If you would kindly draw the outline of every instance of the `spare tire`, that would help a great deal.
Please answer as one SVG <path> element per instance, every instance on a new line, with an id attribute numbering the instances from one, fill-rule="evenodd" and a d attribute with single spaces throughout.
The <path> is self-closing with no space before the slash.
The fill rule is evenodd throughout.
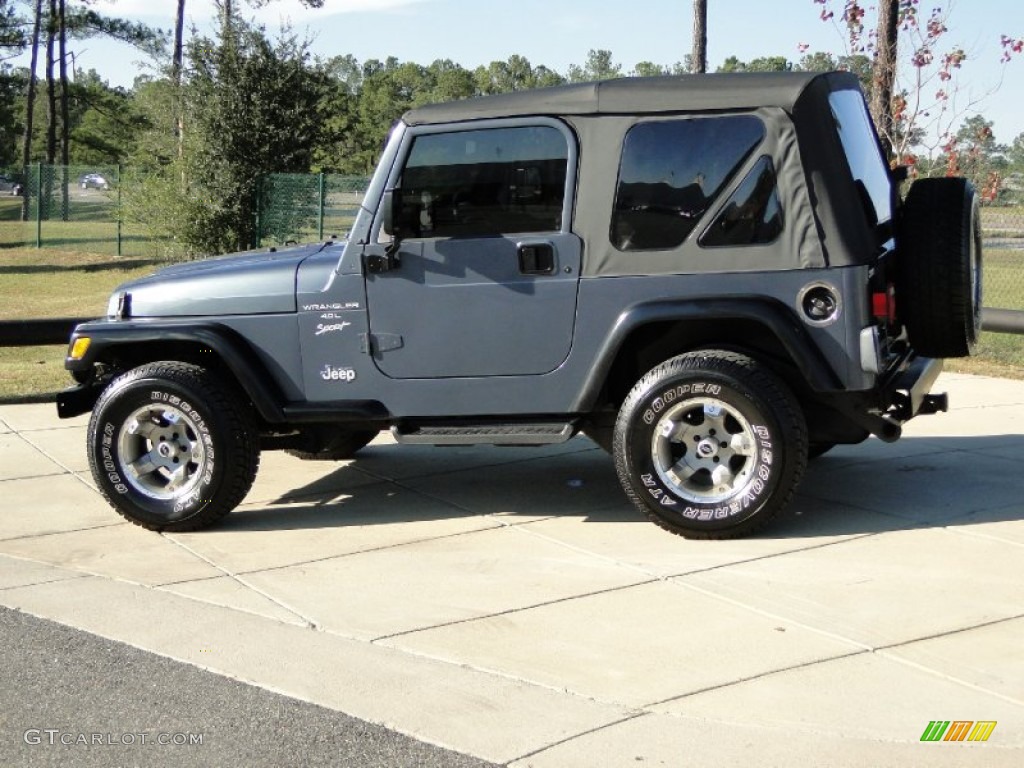
<path id="1" fill-rule="evenodd" d="M 920 178 L 911 186 L 903 207 L 897 238 L 899 252 L 898 293 L 901 318 L 906 327 L 911 344 L 918 353 L 926 357 L 949 358 L 969 356 L 974 351 L 981 327 L 982 269 L 981 230 L 977 196 L 973 187 L 965 178 Z"/>

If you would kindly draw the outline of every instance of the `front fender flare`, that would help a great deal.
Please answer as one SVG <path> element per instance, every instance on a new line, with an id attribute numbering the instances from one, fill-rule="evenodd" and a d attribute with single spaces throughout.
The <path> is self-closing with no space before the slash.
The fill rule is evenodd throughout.
<path id="1" fill-rule="evenodd" d="M 271 423 L 282 423 L 287 420 L 282 409 L 283 397 L 253 350 L 236 331 L 215 322 L 197 322 L 193 319 L 180 322 L 95 321 L 76 326 L 70 340 L 71 346 L 80 337 L 90 337 L 91 343 L 82 359 L 65 358 L 65 368 L 72 372 L 84 372 L 119 349 L 172 342 L 189 343 L 210 349 L 230 372 L 252 402 L 263 419 Z M 62 416 L 75 414 L 71 410 L 76 410 L 80 413 L 90 410 L 96 398 L 69 396 L 77 390 L 69 390 L 64 403 L 74 402 L 75 406 L 60 407 Z M 90 388 L 87 383 L 79 391 Z"/>

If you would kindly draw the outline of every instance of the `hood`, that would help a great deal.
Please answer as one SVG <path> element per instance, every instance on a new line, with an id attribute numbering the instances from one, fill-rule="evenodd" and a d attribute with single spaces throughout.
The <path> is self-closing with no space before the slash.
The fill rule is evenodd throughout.
<path id="1" fill-rule="evenodd" d="M 114 293 L 110 307 L 115 308 L 121 294 L 127 292 L 130 317 L 200 316 L 287 313 L 296 311 L 295 289 L 297 268 L 307 257 L 320 252 L 333 252 L 340 258 L 343 243 L 315 244 L 277 250 L 255 251 L 169 266 L 151 275 L 122 284 Z"/>

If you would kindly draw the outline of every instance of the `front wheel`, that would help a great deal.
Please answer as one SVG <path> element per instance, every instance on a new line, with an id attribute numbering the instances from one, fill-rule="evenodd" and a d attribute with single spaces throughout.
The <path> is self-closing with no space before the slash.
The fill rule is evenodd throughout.
<path id="1" fill-rule="evenodd" d="M 630 499 L 651 521 L 675 534 L 698 539 L 725 539 L 747 535 L 763 526 L 788 504 L 806 468 L 808 443 L 805 419 L 790 390 L 771 372 L 745 355 L 709 349 L 681 355 L 656 366 L 638 382 L 624 402 L 615 426 L 614 455 L 619 479 Z"/>
<path id="2" fill-rule="evenodd" d="M 140 366 L 118 377 L 104 390 L 95 407 L 87 430 L 91 471 L 100 491 L 118 513 L 133 523 L 154 531 L 187 531 L 206 527 L 225 515 L 241 502 L 253 483 L 259 462 L 258 436 L 249 411 L 217 376 L 198 366 L 175 362 L 159 362 Z"/>

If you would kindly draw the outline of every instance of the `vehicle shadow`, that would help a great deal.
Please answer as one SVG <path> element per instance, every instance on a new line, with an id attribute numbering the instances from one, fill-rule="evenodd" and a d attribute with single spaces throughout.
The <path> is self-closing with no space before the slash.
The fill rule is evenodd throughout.
<path id="1" fill-rule="evenodd" d="M 581 437 L 562 449 L 436 448 L 421 446 L 372 445 L 356 458 L 266 502 L 245 505 L 225 520 L 224 526 L 240 530 L 308 529 L 388 524 L 494 515 L 511 524 L 544 518 L 579 517 L 590 523 L 646 522 L 621 491 L 611 458 Z M 755 537 L 761 539 L 810 538 L 1017 521 L 1024 518 L 1020 479 L 1024 471 L 1024 434 L 984 437 L 909 437 L 891 445 L 872 440 L 858 446 L 839 446 L 811 463 L 789 508 Z"/>
<path id="2" fill-rule="evenodd" d="M 151 266 L 155 268 L 168 263 L 157 259 L 113 259 L 109 261 L 91 263 L 60 265 L 43 264 L 37 265 L 0 265 L 0 274 L 36 274 L 74 272 L 100 272 L 114 270 L 126 271 Z"/>

